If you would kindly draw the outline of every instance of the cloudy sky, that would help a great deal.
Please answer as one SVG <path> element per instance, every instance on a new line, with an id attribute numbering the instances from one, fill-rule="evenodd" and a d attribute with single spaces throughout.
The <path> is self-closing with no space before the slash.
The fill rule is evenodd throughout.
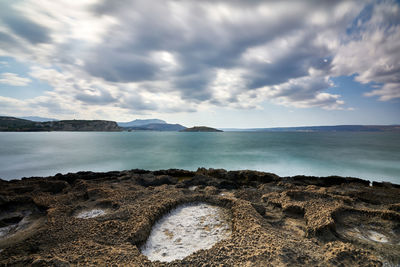
<path id="1" fill-rule="evenodd" d="M 138 118 L 158 118 L 187 126 L 204 125 L 219 127 L 260 127 L 347 124 L 400 124 L 400 5 L 398 1 L 321 1 L 195 0 L 191 1 L 121 0 L 0 0 L 0 115 L 27 116 L 31 115 L 64 119 L 106 119 L 118 121 L 128 121 Z"/>

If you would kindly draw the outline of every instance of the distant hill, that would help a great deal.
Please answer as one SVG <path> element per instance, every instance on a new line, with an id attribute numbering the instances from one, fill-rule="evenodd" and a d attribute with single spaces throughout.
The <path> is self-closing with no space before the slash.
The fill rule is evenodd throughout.
<path id="1" fill-rule="evenodd" d="M 58 119 L 50 118 L 41 117 L 35 116 L 28 116 L 24 117 L 18 117 L 21 119 L 29 120 L 31 121 L 38 122 L 55 121 L 59 121 Z"/>
<path id="2" fill-rule="evenodd" d="M 287 127 L 265 128 L 261 128 L 239 129 L 230 128 L 223 130 L 230 131 L 243 131 L 266 132 L 400 132 L 400 125 L 339 125 L 335 126 L 315 126 L 293 127 Z"/>
<path id="3" fill-rule="evenodd" d="M 142 126 L 152 124 L 167 124 L 164 120 L 156 119 L 138 119 L 128 122 L 117 122 L 120 127 L 131 127 Z"/>
<path id="4" fill-rule="evenodd" d="M 0 131 L 14 131 L 18 132 L 33 131 L 121 131 L 116 122 L 111 121 L 97 120 L 65 120 L 57 121 L 37 122 L 18 118 L 1 116 L 0 119 Z"/>
<path id="5" fill-rule="evenodd" d="M 150 124 L 138 126 L 128 127 L 124 127 L 122 128 L 126 130 L 141 131 L 179 131 L 187 128 L 179 124 L 158 123 L 152 123 Z"/>
<path id="6" fill-rule="evenodd" d="M 0 131 L 27 131 L 38 128 L 38 123 L 28 120 L 16 118 L 14 117 L 0 116 Z"/>
<path id="7" fill-rule="evenodd" d="M 182 132 L 222 132 L 224 131 L 220 130 L 214 128 L 203 126 L 194 126 L 196 127 L 187 128 L 183 130 L 180 131 Z"/>

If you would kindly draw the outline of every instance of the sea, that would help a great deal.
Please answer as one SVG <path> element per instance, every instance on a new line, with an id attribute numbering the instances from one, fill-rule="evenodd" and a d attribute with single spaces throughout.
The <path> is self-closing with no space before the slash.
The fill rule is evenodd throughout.
<path id="1" fill-rule="evenodd" d="M 400 184 L 400 134 L 391 132 L 224 132 L 220 133 L 214 132 L 0 132 L 0 178 L 6 180 L 37 176 L 50 176 L 60 173 L 84 171 L 94 171 L 99 172 L 119 170 L 140 169 L 154 170 L 175 168 L 190 170 L 195 170 L 200 167 L 211 168 L 221 168 L 229 170 L 239 170 L 248 169 L 275 173 L 280 176 L 308 175 L 319 176 L 329 176 L 334 175 L 356 177 L 372 181 L 385 181 Z"/>

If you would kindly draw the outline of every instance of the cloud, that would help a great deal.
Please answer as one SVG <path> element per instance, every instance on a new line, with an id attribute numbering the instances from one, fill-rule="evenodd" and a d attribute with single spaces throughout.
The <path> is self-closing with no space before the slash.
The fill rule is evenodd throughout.
<path id="1" fill-rule="evenodd" d="M 89 114 L 99 114 L 100 110 L 106 109 L 112 114 L 135 114 L 149 112 L 190 112 L 203 108 L 219 106 L 234 108 L 260 108 L 262 103 L 269 102 L 300 108 L 316 107 L 324 109 L 343 109 L 348 108 L 339 94 L 330 93 L 329 88 L 333 87 L 332 77 L 356 74 L 356 80 L 361 83 L 373 83 L 377 88 L 371 92 L 365 92 L 365 96 L 376 96 L 383 101 L 399 98 L 399 72 L 400 17 L 399 6 L 395 1 L 167 1 L 122 0 L 42 1 L 24 0 L 3 5 L 2 21 L 4 25 L 0 26 L 0 55 L 10 56 L 33 65 L 30 75 L 53 86 L 52 97 L 59 102 L 60 110 Z M 29 103 L 46 108 L 38 99 Z"/>
<path id="2" fill-rule="evenodd" d="M 111 58 L 98 47 L 90 58 L 87 66 L 90 73 L 108 81 L 137 82 L 138 78 L 151 80 L 158 79 L 172 82 L 171 86 L 180 92 L 182 97 L 188 101 L 212 103 L 218 105 L 235 104 L 228 101 L 236 102 L 247 93 L 260 87 L 283 84 L 290 79 L 307 76 L 309 68 L 327 68 L 323 61 L 323 56 L 330 56 L 328 48 L 323 45 L 308 42 L 314 39 L 317 26 L 308 31 L 309 22 L 304 18 L 315 11 L 310 4 L 303 5 L 295 2 L 279 4 L 273 3 L 253 2 L 247 5 L 239 2 L 199 2 L 189 1 L 185 3 L 169 2 L 156 2 L 152 4 L 139 1 L 113 5 L 111 1 L 102 1 L 94 10 L 99 13 L 117 16 L 120 23 L 113 27 L 115 35 L 107 44 L 107 50 L 116 53 Z M 241 73 L 243 85 L 225 83 L 226 89 L 219 86 L 219 90 L 227 91 L 231 88 L 236 88 L 235 93 L 222 101 L 218 99 L 219 93 L 212 87 L 220 70 L 230 71 L 232 69 L 246 69 Z M 167 51 L 174 56 L 177 67 L 166 74 L 156 63 L 142 62 L 141 55 L 160 50 Z M 258 60 L 257 56 L 267 51 L 273 56 L 269 62 Z M 141 13 L 133 14 L 125 10 L 141 10 Z M 317 5 L 317 11 L 325 10 L 325 6 Z M 102 66 L 107 71 L 97 71 L 97 66 Z M 112 67 L 105 67 L 108 61 Z M 108 49 L 122 47 L 127 49 Z M 327 18 L 330 14 L 321 14 Z M 138 66 L 143 67 L 137 72 Z M 287 8 L 288 4 L 294 8 Z M 151 19 L 157 16 L 157 20 Z"/>
<path id="3" fill-rule="evenodd" d="M 386 83 L 378 89 L 374 90 L 370 92 L 365 93 L 365 96 L 369 96 L 370 97 L 374 96 L 378 96 L 380 101 L 388 101 L 393 99 L 400 98 L 400 86 L 399 82 L 395 83 Z"/>
<path id="4" fill-rule="evenodd" d="M 107 104 L 111 103 L 116 102 L 116 98 L 112 97 L 110 93 L 106 91 L 101 90 L 97 93 L 80 93 L 76 95 L 76 99 L 88 104 Z"/>
<path id="5" fill-rule="evenodd" d="M 386 101 L 400 97 L 400 10 L 399 6 L 387 1 L 383 1 L 372 7 L 368 7 L 369 12 L 369 16 L 363 18 L 363 24 L 360 19 L 356 20 L 359 25 L 352 30 L 356 32 L 356 38 L 349 40 L 339 47 L 333 61 L 333 75 L 346 75 L 357 74 L 355 80 L 364 84 L 373 83 L 378 89 L 365 93 L 366 96 L 378 96 L 380 100 Z"/>
<path id="6" fill-rule="evenodd" d="M 151 92 L 154 89 L 147 87 L 145 83 L 140 85 L 134 84 L 125 84 L 120 86 L 112 83 L 106 83 L 101 79 L 95 77 L 91 77 L 84 79 L 76 79 L 83 76 L 82 72 L 77 71 L 73 73 L 62 72 L 49 68 L 33 67 L 29 75 L 52 86 L 55 90 L 42 97 L 50 102 L 57 102 L 61 110 L 57 113 L 69 114 L 71 110 L 74 113 L 82 109 L 88 114 L 109 108 L 114 110 L 113 112 L 142 114 L 143 113 L 156 110 L 160 112 L 177 112 L 182 111 L 189 112 L 193 111 L 195 105 L 186 103 L 177 95 L 173 93 Z M 31 102 L 32 105 L 37 105 L 41 107 L 48 107 L 47 101 L 37 101 L 39 97 Z"/>
<path id="7" fill-rule="evenodd" d="M 15 16 L 7 16 L 2 19 L 5 24 L 16 34 L 24 38 L 30 42 L 34 44 L 40 43 L 44 43 L 49 41 L 48 30 L 44 27 L 37 24 L 23 17 L 19 17 Z"/>
<path id="8" fill-rule="evenodd" d="M 13 73 L 2 73 L 0 77 L 0 83 L 9 85 L 14 86 L 25 86 L 29 84 L 32 80 L 28 78 L 18 76 L 17 74 Z"/>

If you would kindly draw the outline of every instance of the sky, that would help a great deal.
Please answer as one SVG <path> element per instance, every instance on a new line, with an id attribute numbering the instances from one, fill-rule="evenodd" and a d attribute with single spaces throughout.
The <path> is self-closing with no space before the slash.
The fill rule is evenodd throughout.
<path id="1" fill-rule="evenodd" d="M 162 1 L 152 0 L 56 0 L 0 0 L 0 115 L 15 116 L 38 116 L 62 119 L 101 119 L 117 121 L 157 118 L 187 126 L 201 125 L 238 128 L 356 124 L 400 124 L 400 1 L 327 1 L 189 0 Z"/>

